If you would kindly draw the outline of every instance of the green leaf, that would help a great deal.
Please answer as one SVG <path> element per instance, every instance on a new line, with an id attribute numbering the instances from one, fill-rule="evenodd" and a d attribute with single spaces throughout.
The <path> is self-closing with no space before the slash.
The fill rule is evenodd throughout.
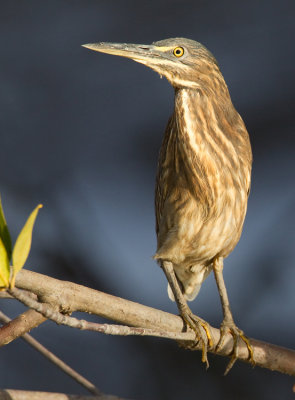
<path id="1" fill-rule="evenodd" d="M 3 241 L 0 238 L 0 288 L 3 287 L 7 287 L 9 286 L 10 268 L 9 264 L 9 260 L 6 248 L 4 245 Z"/>
<path id="2" fill-rule="evenodd" d="M 33 211 L 30 215 L 26 222 L 17 239 L 13 249 L 12 255 L 13 273 L 12 281 L 14 284 L 15 276 L 24 265 L 26 261 L 30 251 L 32 238 L 32 232 L 36 217 L 40 208 L 42 208 L 42 205 L 38 205 Z"/>
<path id="3" fill-rule="evenodd" d="M 3 210 L 1 198 L 0 196 L 0 238 L 1 238 L 4 245 L 5 246 L 9 261 L 11 257 L 12 246 L 11 243 L 11 239 L 6 221 Z"/>

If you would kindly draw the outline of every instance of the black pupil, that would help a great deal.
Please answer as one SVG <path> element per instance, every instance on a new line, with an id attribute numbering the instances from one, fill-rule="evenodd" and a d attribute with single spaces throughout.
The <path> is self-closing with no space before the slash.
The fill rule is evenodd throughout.
<path id="1" fill-rule="evenodd" d="M 181 54 L 181 50 L 179 49 L 177 49 L 176 52 L 177 55 Z"/>

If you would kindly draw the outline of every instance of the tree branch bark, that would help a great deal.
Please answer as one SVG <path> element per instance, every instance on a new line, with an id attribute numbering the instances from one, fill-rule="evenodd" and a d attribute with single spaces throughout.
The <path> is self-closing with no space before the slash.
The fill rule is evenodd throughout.
<path id="1" fill-rule="evenodd" d="M 27 290 L 34 293 L 38 296 L 39 301 L 46 303 L 54 307 L 58 306 L 60 312 L 67 314 L 78 311 L 94 314 L 130 326 L 151 329 L 156 329 L 168 332 L 175 332 L 181 334 L 183 341 L 190 342 L 194 341 L 195 335 L 189 328 L 186 333 L 182 319 L 178 316 L 174 315 L 107 294 L 70 282 L 62 281 L 27 270 L 21 270 L 16 278 L 16 286 L 21 289 Z M 250 339 L 254 352 L 254 359 L 257 366 L 295 376 L 295 351 L 263 342 L 254 339 Z M 217 353 L 215 349 L 220 337 L 219 329 L 211 327 L 210 328 L 214 345 L 208 351 L 224 356 L 229 356 L 233 348 L 233 337 L 229 334 L 226 338 L 222 347 Z M 239 359 L 248 362 L 248 350 L 244 342 L 239 342 Z M 200 349 L 200 345 L 194 345 L 194 349 Z"/>
<path id="2" fill-rule="evenodd" d="M 32 309 L 29 309 L 23 313 L 0 328 L 0 347 L 3 346 L 20 337 L 39 325 L 47 319 L 46 317 Z"/>
<path id="3" fill-rule="evenodd" d="M 0 400 L 125 400 L 116 396 L 110 395 L 105 395 L 105 394 L 93 396 L 77 395 L 73 395 L 61 393 L 55 393 L 31 391 L 15 390 L 9 389 L 0 390 Z"/>

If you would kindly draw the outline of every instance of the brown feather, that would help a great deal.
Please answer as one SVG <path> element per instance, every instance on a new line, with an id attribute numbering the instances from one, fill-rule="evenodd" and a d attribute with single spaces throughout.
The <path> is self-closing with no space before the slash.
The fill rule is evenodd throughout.
<path id="1" fill-rule="evenodd" d="M 158 245 L 155 259 L 172 261 L 179 280 L 182 284 L 185 296 L 189 299 L 211 270 L 211 263 L 216 256 L 226 257 L 234 248 L 240 237 L 246 212 L 250 183 L 252 156 L 248 133 L 242 120 L 232 104 L 228 90 L 218 66 L 210 58 L 206 58 L 202 66 L 200 59 L 195 79 L 200 89 L 175 88 L 175 110 L 168 123 L 160 152 L 155 196 L 156 226 Z"/>

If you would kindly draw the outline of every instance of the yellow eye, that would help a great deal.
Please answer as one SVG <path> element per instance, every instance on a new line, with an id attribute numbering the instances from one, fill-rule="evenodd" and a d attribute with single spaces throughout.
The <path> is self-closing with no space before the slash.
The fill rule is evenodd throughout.
<path id="1" fill-rule="evenodd" d="M 184 49 L 181 47 L 176 47 L 173 51 L 174 56 L 179 57 L 181 57 L 184 53 Z"/>

